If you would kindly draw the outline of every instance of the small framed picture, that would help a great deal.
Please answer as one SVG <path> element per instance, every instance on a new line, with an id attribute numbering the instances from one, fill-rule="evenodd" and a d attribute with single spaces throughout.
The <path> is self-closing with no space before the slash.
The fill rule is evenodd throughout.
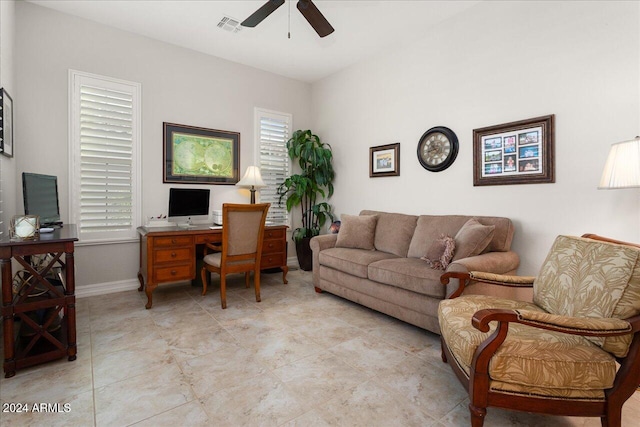
<path id="1" fill-rule="evenodd" d="M 7 157 L 13 157 L 14 149 L 13 126 L 13 103 L 12 99 L 3 87 L 0 91 L 0 152 Z"/>
<path id="2" fill-rule="evenodd" d="M 477 129 L 473 130 L 474 158 L 474 186 L 538 183 L 555 183 L 554 152 L 554 114 L 530 119 Z"/>
<path id="3" fill-rule="evenodd" d="M 370 147 L 370 177 L 375 177 L 400 176 L 400 143 L 393 143 L 395 144 L 381 145 L 383 146 Z"/>

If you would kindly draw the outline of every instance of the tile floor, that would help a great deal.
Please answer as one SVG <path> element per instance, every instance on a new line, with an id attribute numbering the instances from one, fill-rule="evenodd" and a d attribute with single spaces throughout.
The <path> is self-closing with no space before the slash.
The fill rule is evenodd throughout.
<path id="1" fill-rule="evenodd" d="M 78 358 L 73 362 L 62 360 L 19 371 L 14 378 L 0 379 L 0 403 L 66 403 L 67 412 L 47 413 L 0 413 L 0 426 L 279 426 L 469 426 L 466 395 L 447 365 L 441 363 L 438 336 L 331 295 L 314 293 L 310 273 L 297 270 L 289 272 L 289 285 L 282 285 L 281 274 L 263 274 L 262 303 L 255 303 L 253 289 L 245 289 L 240 275 L 230 281 L 227 311 L 220 308 L 216 279 L 207 296 L 201 298 L 199 289 L 188 284 L 166 285 L 155 290 L 153 309 L 144 310 L 145 294 L 132 291 L 77 300 Z M 599 419 L 552 417 L 489 409 L 485 426 L 600 426 Z M 640 393 L 636 393 L 625 405 L 623 426 L 633 426 L 640 417 Z"/>

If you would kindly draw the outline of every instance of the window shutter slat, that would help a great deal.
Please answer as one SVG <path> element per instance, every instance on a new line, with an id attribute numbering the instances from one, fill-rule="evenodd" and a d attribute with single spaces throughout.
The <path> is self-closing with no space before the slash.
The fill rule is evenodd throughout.
<path id="1" fill-rule="evenodd" d="M 277 189 L 290 174 L 290 166 L 286 144 L 290 136 L 291 115 L 263 110 L 258 110 L 257 116 L 259 131 L 259 164 L 263 180 L 267 186 L 260 190 L 260 201 L 272 203 L 266 220 L 276 223 L 289 223 L 289 215 L 284 204 L 280 207 Z"/>

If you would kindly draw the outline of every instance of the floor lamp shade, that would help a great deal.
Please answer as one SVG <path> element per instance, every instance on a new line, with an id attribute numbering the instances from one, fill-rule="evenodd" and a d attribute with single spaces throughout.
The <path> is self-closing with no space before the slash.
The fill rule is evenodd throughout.
<path id="1" fill-rule="evenodd" d="M 255 204 L 255 193 L 256 189 L 261 188 L 267 186 L 262 179 L 260 169 L 256 166 L 249 166 L 246 171 L 242 179 L 236 184 L 237 186 L 249 188 L 251 193 L 251 204 Z"/>
<path id="2" fill-rule="evenodd" d="M 632 140 L 612 144 L 598 188 L 601 189 L 616 189 L 640 187 L 640 136 Z"/>

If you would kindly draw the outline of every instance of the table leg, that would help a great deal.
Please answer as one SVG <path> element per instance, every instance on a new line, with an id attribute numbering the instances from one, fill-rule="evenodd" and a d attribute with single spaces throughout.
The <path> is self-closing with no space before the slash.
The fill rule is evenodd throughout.
<path id="1" fill-rule="evenodd" d="M 288 272 L 288 266 L 282 266 L 281 268 L 283 272 L 283 282 L 284 284 L 288 284 L 288 282 L 286 278 L 286 276 Z"/>
<path id="2" fill-rule="evenodd" d="M 148 300 L 145 306 L 146 309 L 150 309 L 152 306 L 152 293 L 155 289 L 157 286 L 157 284 L 147 283 L 146 285 L 145 292 Z"/>
<path id="3" fill-rule="evenodd" d="M 3 366 L 5 374 L 5 378 L 9 378 L 14 376 L 16 372 L 15 347 L 14 336 L 14 316 L 12 304 L 13 296 L 12 285 L 12 276 L 11 259 L 4 259 L 0 259 L 2 282 L 9 285 L 2 287 L 2 308 L 3 328 L 4 342 L 3 340 L 4 352 L 4 362 Z"/>

